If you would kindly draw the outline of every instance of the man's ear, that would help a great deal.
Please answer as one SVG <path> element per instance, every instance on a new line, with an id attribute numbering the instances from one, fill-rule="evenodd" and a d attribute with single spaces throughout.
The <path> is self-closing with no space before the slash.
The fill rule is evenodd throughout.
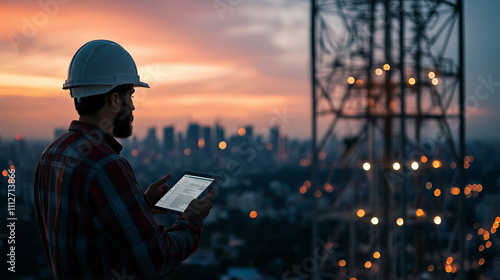
<path id="1" fill-rule="evenodd" d="M 110 94 L 108 100 L 109 106 L 115 110 L 119 110 L 121 105 L 121 99 L 118 93 L 116 92 L 114 92 Z"/>

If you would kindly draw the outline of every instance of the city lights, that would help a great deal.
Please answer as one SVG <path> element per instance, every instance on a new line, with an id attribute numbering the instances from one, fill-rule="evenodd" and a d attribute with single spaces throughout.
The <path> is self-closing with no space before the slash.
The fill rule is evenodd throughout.
<path id="1" fill-rule="evenodd" d="M 370 163 L 366 162 L 363 164 L 363 169 L 366 171 L 370 170 L 371 166 Z"/>
<path id="2" fill-rule="evenodd" d="M 326 155 L 326 153 L 322 151 L 322 153 L 321 151 L 318 155 L 318 158 L 321 160 L 325 160 L 326 158 L 327 153 Z"/>
<path id="3" fill-rule="evenodd" d="M 187 148 L 185 148 L 184 151 L 184 155 L 189 156 L 191 153 L 191 149 Z"/>
<path id="4" fill-rule="evenodd" d="M 419 164 L 418 163 L 414 161 L 413 163 L 412 161 L 411 167 L 413 170 L 417 170 L 419 168 Z"/>
<path id="5" fill-rule="evenodd" d="M 255 211 L 251 211 L 249 215 L 251 219 L 252 218 L 253 219 L 257 217 L 257 212 Z"/>
<path id="6" fill-rule="evenodd" d="M 198 147 L 200 148 L 204 148 L 205 146 L 205 139 L 203 138 L 199 138 L 198 141 Z"/>
<path id="7" fill-rule="evenodd" d="M 416 212 L 416 216 L 419 217 L 423 217 L 425 214 L 423 210 L 421 209 L 417 209 Z"/>
<path id="8" fill-rule="evenodd" d="M 307 159 L 301 159 L 299 163 L 301 165 L 299 166 L 305 167 L 310 165 L 311 161 Z"/>
<path id="9" fill-rule="evenodd" d="M 299 190 L 299 191 L 301 194 L 305 194 L 307 191 L 307 187 L 303 186 L 301 186 Z"/>
<path id="10" fill-rule="evenodd" d="M 354 84 L 355 82 L 355 81 L 354 77 L 350 76 L 349 78 L 348 76 L 347 82 L 350 84 Z"/>
<path id="11" fill-rule="evenodd" d="M 379 255 L 381 254 L 377 251 L 373 253 L 373 258 L 378 259 L 379 259 L 381 255 Z"/>
<path id="12" fill-rule="evenodd" d="M 431 182 L 427 182 L 425 186 L 427 190 L 428 189 L 431 189 L 432 187 L 432 183 Z"/>
<path id="13" fill-rule="evenodd" d="M 433 78 L 432 80 L 432 84 L 434 85 L 438 85 L 439 84 L 439 80 L 437 78 Z"/>
<path id="14" fill-rule="evenodd" d="M 238 129 L 238 135 L 240 136 L 244 136 L 246 133 L 246 129 L 242 127 Z"/>
<path id="15" fill-rule="evenodd" d="M 429 72 L 428 75 L 429 78 L 431 79 L 435 78 L 435 73 L 433 72 Z"/>
<path id="16" fill-rule="evenodd" d="M 445 266 L 445 270 L 447 273 L 451 273 L 452 271 L 452 267 L 449 265 L 447 265 Z"/>
<path id="17" fill-rule="evenodd" d="M 386 71 L 390 70 L 390 65 L 386 63 L 386 64 L 383 65 L 383 69 Z"/>
<path id="18" fill-rule="evenodd" d="M 379 219 L 377 217 L 373 217 L 371 220 L 371 222 L 373 225 L 377 225 L 379 223 Z"/>
<path id="19" fill-rule="evenodd" d="M 421 156 L 421 161 L 422 163 L 426 163 L 428 160 L 429 159 L 425 156 Z"/>
<path id="20" fill-rule="evenodd" d="M 402 167 L 401 166 L 398 162 L 395 162 L 393 165 L 393 169 L 397 171 L 398 170 Z"/>
<path id="21" fill-rule="evenodd" d="M 382 69 L 378 68 L 375 70 L 375 74 L 380 76 L 380 74 L 381 76 L 383 72 Z"/>
<path id="22" fill-rule="evenodd" d="M 357 212 L 357 216 L 360 217 L 364 217 L 366 213 L 365 212 L 363 209 L 358 209 Z"/>
<path id="23" fill-rule="evenodd" d="M 346 266 L 346 261 L 344 259 L 340 259 L 342 260 L 339 260 L 338 264 L 341 268 L 342 267 Z"/>
<path id="24" fill-rule="evenodd" d="M 222 150 L 226 149 L 227 145 L 228 144 L 224 141 L 220 141 L 218 146 L 220 147 L 218 148 Z"/>
<path id="25" fill-rule="evenodd" d="M 416 81 L 414 78 L 409 78 L 408 82 L 410 86 L 411 85 L 415 85 Z"/>
<path id="26" fill-rule="evenodd" d="M 371 268 L 372 267 L 372 263 L 370 261 L 366 261 L 364 265 L 366 269 L 367 268 Z"/>
<path id="27" fill-rule="evenodd" d="M 441 224 L 442 221 L 440 216 L 435 216 L 434 219 L 434 223 L 437 225 Z"/>
<path id="28" fill-rule="evenodd" d="M 439 197 L 441 194 L 441 190 L 440 189 L 436 189 L 434 192 L 434 196 L 437 197 Z"/>
<path id="29" fill-rule="evenodd" d="M 325 191 L 330 193 L 334 190 L 333 186 L 329 183 L 325 183 L 324 188 Z"/>
<path id="30" fill-rule="evenodd" d="M 404 222 L 403 218 L 399 217 L 396 222 L 396 223 L 398 226 L 402 226 L 404 223 Z"/>
<path id="31" fill-rule="evenodd" d="M 137 149 L 133 149 L 131 152 L 131 154 L 133 157 L 137 157 L 139 153 Z"/>
<path id="32" fill-rule="evenodd" d="M 483 235 L 483 238 L 485 241 L 489 239 L 490 237 L 490 235 L 488 231 L 485 231 Z"/>
<path id="33" fill-rule="evenodd" d="M 441 167 L 441 162 L 437 160 L 435 160 L 432 162 L 432 166 L 435 168 L 437 168 Z"/>

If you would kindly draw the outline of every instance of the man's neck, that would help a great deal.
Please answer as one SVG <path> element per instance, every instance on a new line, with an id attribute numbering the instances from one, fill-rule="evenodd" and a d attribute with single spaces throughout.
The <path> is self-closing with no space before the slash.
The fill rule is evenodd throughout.
<path id="1" fill-rule="evenodd" d="M 79 117 L 79 121 L 91 124 L 99 127 L 111 135 L 113 135 L 113 123 L 111 119 L 109 118 L 105 118 L 97 116 L 84 115 Z"/>

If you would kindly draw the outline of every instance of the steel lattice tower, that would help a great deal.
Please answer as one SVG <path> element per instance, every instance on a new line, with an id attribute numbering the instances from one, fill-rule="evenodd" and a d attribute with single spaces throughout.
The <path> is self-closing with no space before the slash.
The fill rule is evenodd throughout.
<path id="1" fill-rule="evenodd" d="M 463 13 L 461 0 L 313 0 L 311 7 L 311 69 L 312 91 L 312 182 L 314 209 L 312 232 L 314 250 L 318 236 L 330 241 L 324 250 L 329 257 L 321 259 L 313 279 L 409 279 L 456 279 L 464 279 L 467 265 L 464 249 L 463 177 L 465 160 Z M 335 137 L 344 139 L 344 146 L 340 148 L 337 156 L 329 157 L 327 147 Z M 326 185 L 335 187 L 333 193 L 326 193 Z M 378 224 L 373 225 L 372 217 L 378 217 Z"/>

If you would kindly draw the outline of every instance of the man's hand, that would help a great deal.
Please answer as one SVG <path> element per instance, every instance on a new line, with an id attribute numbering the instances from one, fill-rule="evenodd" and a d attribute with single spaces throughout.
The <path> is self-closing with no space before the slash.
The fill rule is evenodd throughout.
<path id="1" fill-rule="evenodd" d="M 204 219 L 209 213 L 212 207 L 211 199 L 213 198 L 215 193 L 215 189 L 212 189 L 206 196 L 200 199 L 196 199 L 192 200 L 186 209 L 184 213 L 188 215 L 189 216 L 193 215 L 193 214 L 198 216 L 202 219 Z"/>
<path id="2" fill-rule="evenodd" d="M 169 173 L 166 175 L 158 181 L 154 183 L 151 184 L 146 191 L 145 194 L 151 204 L 159 199 L 162 194 L 164 193 L 168 186 L 167 181 L 171 178 L 171 174 Z M 153 209 L 154 214 L 155 213 L 161 213 L 157 211 Z"/>

